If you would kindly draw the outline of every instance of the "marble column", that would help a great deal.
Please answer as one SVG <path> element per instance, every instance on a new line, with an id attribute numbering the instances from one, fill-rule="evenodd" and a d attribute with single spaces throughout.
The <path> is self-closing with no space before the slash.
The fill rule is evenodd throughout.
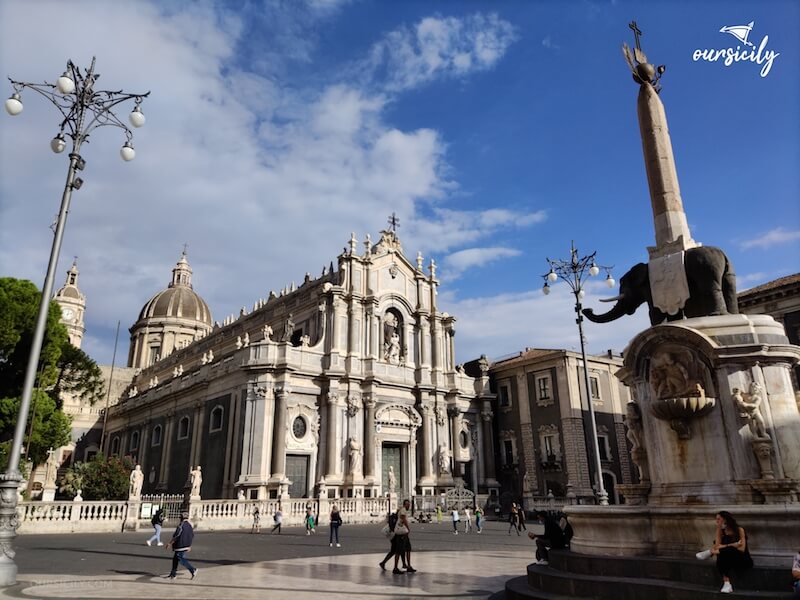
<path id="1" fill-rule="evenodd" d="M 432 467 L 433 461 L 431 443 L 431 429 L 432 407 L 422 403 L 420 410 L 422 417 L 421 431 L 422 443 L 422 468 L 421 479 L 422 483 L 432 482 L 433 476 Z"/>
<path id="2" fill-rule="evenodd" d="M 492 436 L 492 413 L 490 409 L 484 409 L 481 413 L 481 417 L 483 424 L 483 430 L 482 434 L 484 446 L 483 454 L 483 458 L 485 466 L 485 475 L 487 483 L 496 479 L 495 470 L 494 452 Z"/>
<path id="3" fill-rule="evenodd" d="M 338 410 L 339 402 L 336 392 L 329 392 L 327 399 L 327 437 L 326 441 L 327 457 L 327 467 L 326 480 L 330 481 L 339 479 L 338 444 L 336 432 L 337 430 Z"/>
<path id="4" fill-rule="evenodd" d="M 172 441 L 172 436 L 174 420 L 174 411 L 167 412 L 162 438 L 162 449 L 158 479 L 157 490 L 166 490 L 168 485 L 168 470 L 170 462 L 170 457 Z"/>
<path id="5" fill-rule="evenodd" d="M 279 387 L 275 389 L 275 420 L 273 444 L 272 465 L 272 479 L 285 480 L 286 436 L 287 430 L 289 425 L 286 421 L 287 409 L 286 404 L 289 392 L 286 388 Z"/>
<path id="6" fill-rule="evenodd" d="M 364 453 L 364 477 L 369 478 L 375 476 L 375 414 L 376 402 L 371 396 L 365 395 L 364 400 L 364 430 L 365 436 Z"/>
<path id="7" fill-rule="evenodd" d="M 149 433 L 151 427 L 151 423 L 150 419 L 146 419 L 142 426 L 142 431 L 139 444 L 138 463 L 140 465 L 142 472 L 146 475 L 147 449 Z"/>

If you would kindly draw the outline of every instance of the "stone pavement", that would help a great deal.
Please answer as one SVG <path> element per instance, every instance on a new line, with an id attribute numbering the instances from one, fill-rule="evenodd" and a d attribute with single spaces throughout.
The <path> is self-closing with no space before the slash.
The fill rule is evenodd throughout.
<path id="1" fill-rule="evenodd" d="M 526 566 L 533 560 L 534 544 L 525 536 L 507 535 L 508 525 L 494 520 L 487 523 L 482 534 L 453 534 L 451 523 L 415 524 L 412 534 L 414 574 L 395 575 L 381 571 L 377 564 L 388 550 L 388 541 L 379 533 L 380 525 L 343 525 L 340 531 L 342 548 L 328 547 L 328 528 L 322 525 L 315 535 L 307 536 L 301 527 L 284 528 L 282 535 L 270 535 L 268 526 L 258 535 L 243 531 L 197 533 L 189 559 L 199 570 L 194 581 L 182 566 L 175 581 L 164 578 L 169 571 L 172 553 L 143 543 L 153 530 L 108 534 L 23 535 L 16 539 L 18 584 L 0 592 L 0 598 L 143 598 L 240 599 L 260 598 L 300 600 L 326 598 L 390 599 L 433 598 L 439 600 L 487 597 L 503 588 L 507 579 L 525 573 Z"/>

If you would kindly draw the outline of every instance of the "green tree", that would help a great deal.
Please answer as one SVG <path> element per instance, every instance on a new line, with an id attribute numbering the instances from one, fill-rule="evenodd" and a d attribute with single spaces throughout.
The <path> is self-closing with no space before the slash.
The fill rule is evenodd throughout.
<path id="1" fill-rule="evenodd" d="M 61 408 L 62 400 L 64 394 L 74 395 L 82 400 L 88 400 L 93 404 L 104 396 L 105 383 L 100 369 L 94 360 L 90 358 L 87 354 L 67 341 L 62 345 L 60 356 L 57 362 L 57 379 L 49 393 Z"/>
<path id="2" fill-rule="evenodd" d="M 82 496 L 87 500 L 124 500 L 128 498 L 130 472 L 134 469 L 134 462 L 127 456 L 121 459 L 115 456 L 107 457 L 97 454 L 92 461 L 86 463 L 81 472 Z"/>
<path id="3" fill-rule="evenodd" d="M 68 444 L 71 438 L 71 418 L 60 410 L 51 396 L 39 390 L 34 390 L 29 415 L 29 423 L 26 432 L 26 445 L 29 449 L 27 458 L 35 464 L 40 464 L 47 460 L 47 452 L 50 447 L 55 448 Z M 20 403 L 20 396 L 0 399 L 0 430 L 4 442 L 13 439 Z M 33 426 L 29 425 L 32 419 Z"/>
<path id="4" fill-rule="evenodd" d="M 60 483 L 59 492 L 66 495 L 70 498 L 74 498 L 77 494 L 78 490 L 84 490 L 91 464 L 90 462 L 77 462 L 68 468 Z"/>
<path id="5" fill-rule="evenodd" d="M 7 278 L 0 278 L 0 397 L 13 397 L 21 394 L 36 322 L 41 294 L 37 287 L 30 281 Z M 68 335 L 65 327 L 59 322 L 62 316 L 60 306 L 52 301 L 49 308 L 39 365 L 38 387 L 48 389 L 54 385 L 58 378 L 58 369 L 57 365 L 64 344 L 68 342 Z"/>

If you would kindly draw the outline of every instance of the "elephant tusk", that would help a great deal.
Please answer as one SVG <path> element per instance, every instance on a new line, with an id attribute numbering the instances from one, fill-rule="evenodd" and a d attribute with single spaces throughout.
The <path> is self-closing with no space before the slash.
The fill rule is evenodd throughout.
<path id="1" fill-rule="evenodd" d="M 624 298 L 624 294 L 622 293 L 618 295 L 618 296 L 610 298 L 604 299 L 599 299 L 600 302 L 611 302 L 620 301 Z"/>

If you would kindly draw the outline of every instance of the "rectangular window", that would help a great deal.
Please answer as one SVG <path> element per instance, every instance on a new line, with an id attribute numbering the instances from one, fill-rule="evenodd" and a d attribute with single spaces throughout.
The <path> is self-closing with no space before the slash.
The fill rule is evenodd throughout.
<path id="1" fill-rule="evenodd" d="M 160 346 L 151 346 L 149 354 L 149 366 L 153 365 L 160 360 Z"/>
<path id="2" fill-rule="evenodd" d="M 600 400 L 600 392 L 599 379 L 596 377 L 590 377 L 591 396 L 593 400 Z"/>
<path id="3" fill-rule="evenodd" d="M 543 439 L 544 445 L 544 452 L 545 456 L 549 461 L 549 457 L 554 456 L 555 452 L 554 451 L 554 443 L 553 436 L 549 435 L 545 435 Z"/>
<path id="4" fill-rule="evenodd" d="M 513 443 L 509 440 L 504 440 L 504 446 L 505 464 L 510 465 L 514 463 L 513 450 Z"/>
<path id="5" fill-rule="evenodd" d="M 507 385 L 501 385 L 499 391 L 499 403 L 500 407 L 506 407 L 510 406 L 509 390 Z"/>
<path id="6" fill-rule="evenodd" d="M 550 398 L 550 377 L 539 377 L 536 379 L 537 385 L 537 396 L 539 400 L 544 400 Z"/>
<path id="7" fill-rule="evenodd" d="M 608 436 L 604 435 L 598 435 L 598 446 L 600 458 L 601 461 L 606 461 L 610 460 L 610 451 L 609 447 Z"/>

